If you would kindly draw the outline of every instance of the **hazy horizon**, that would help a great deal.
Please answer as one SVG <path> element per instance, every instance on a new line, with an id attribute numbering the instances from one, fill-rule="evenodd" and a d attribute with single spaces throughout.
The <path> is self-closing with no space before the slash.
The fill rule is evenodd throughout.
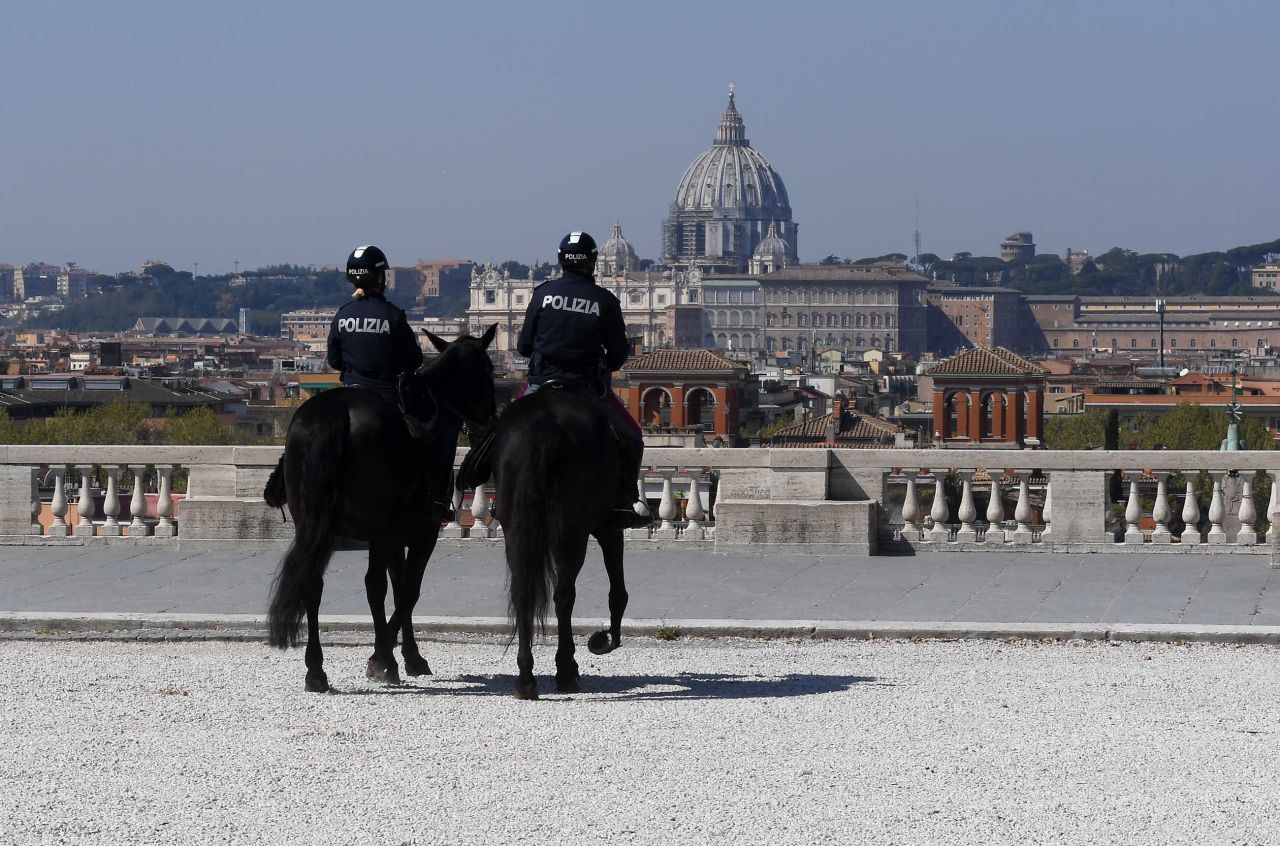
<path id="1" fill-rule="evenodd" d="M 7 84 L 0 114 L 8 131 L 0 136 L 0 263 L 71 262 L 107 273 L 133 269 L 151 257 L 210 275 L 272 263 L 339 264 L 357 243 L 378 243 L 398 266 L 423 258 L 547 261 L 564 231 L 584 227 L 603 242 L 615 218 L 641 257 L 659 259 L 661 225 L 684 167 L 710 144 L 732 81 L 751 142 L 785 179 L 798 229 L 801 259 L 911 252 L 917 197 L 923 252 L 993 255 L 1008 233 L 1030 229 L 1041 252 L 1122 247 L 1144 252 L 1197 253 L 1280 238 L 1274 49 L 1280 7 L 1268 3 L 1088 2 L 1059 6 L 926 2 L 867 8 L 835 3 L 623 6 L 498 3 L 437 9 L 403 2 L 320 8 L 302 2 L 157 5 L 138 2 L 98 4 L 82 1 L 14 6 L 0 35 L 0 66 Z"/>

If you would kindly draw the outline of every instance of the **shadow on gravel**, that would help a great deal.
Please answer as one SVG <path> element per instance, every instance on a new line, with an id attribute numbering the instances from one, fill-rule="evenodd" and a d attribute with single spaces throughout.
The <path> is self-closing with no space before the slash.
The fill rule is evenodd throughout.
<path id="1" fill-rule="evenodd" d="M 625 701 L 687 700 L 723 700 L 809 696 L 844 691 L 857 685 L 873 683 L 883 686 L 874 676 L 790 674 L 775 677 L 682 673 L 668 676 L 582 676 L 582 694 L 556 694 L 552 676 L 539 676 L 539 684 L 542 694 L 547 697 L 590 695 L 598 694 Z M 439 695 L 443 696 L 512 695 L 516 686 L 516 676 L 512 674 L 486 675 L 465 675 L 422 687 L 406 685 L 332 692 L 337 695 Z"/>

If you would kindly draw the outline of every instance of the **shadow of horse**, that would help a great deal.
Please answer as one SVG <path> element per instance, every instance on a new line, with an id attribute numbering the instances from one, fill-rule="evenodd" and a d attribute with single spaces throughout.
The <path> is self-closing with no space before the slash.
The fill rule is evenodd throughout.
<path id="1" fill-rule="evenodd" d="M 596 676 L 592 678 L 588 689 L 579 694 L 566 694 L 552 698 L 573 699 L 583 694 L 615 701 L 671 701 L 773 699 L 819 695 L 846 691 L 860 685 L 890 686 L 873 676 L 790 673 L 776 676 L 745 675 L 716 673 L 678 673 L 673 675 Z M 430 686 L 402 685 L 341 691 L 333 690 L 333 694 L 354 696 L 377 695 L 478 696 L 509 695 L 515 675 L 507 674 L 461 675 L 454 680 L 438 679 Z"/>

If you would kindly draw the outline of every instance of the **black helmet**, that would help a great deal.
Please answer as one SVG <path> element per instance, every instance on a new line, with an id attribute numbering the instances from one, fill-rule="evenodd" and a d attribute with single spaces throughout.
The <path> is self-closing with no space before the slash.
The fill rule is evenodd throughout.
<path id="1" fill-rule="evenodd" d="M 576 231 L 568 234 L 561 240 L 558 252 L 558 258 L 560 266 L 565 269 L 590 274 L 594 272 L 597 256 L 597 244 L 587 232 Z"/>
<path id="2" fill-rule="evenodd" d="M 388 266 L 387 258 L 380 248 L 371 245 L 359 246 L 352 252 L 347 261 L 346 270 L 347 278 L 350 283 L 359 288 L 370 287 L 376 289 L 382 287 L 385 281 L 385 273 Z M 378 280 L 370 285 L 370 280 Z"/>

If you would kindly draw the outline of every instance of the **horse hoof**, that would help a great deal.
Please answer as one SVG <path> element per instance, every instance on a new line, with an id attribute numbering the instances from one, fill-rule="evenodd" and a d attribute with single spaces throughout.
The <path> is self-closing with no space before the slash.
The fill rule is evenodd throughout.
<path id="1" fill-rule="evenodd" d="M 324 693 L 329 691 L 330 687 L 326 675 L 322 672 L 314 673 L 308 672 L 306 676 L 305 687 L 306 691 L 316 693 Z"/>
<path id="2" fill-rule="evenodd" d="M 395 685 L 401 684 L 397 665 L 393 662 L 389 665 L 385 665 L 376 658 L 370 658 L 367 664 L 366 677 L 371 680 L 384 684 Z"/>
<path id="3" fill-rule="evenodd" d="M 557 692 L 570 694 L 581 692 L 580 678 L 575 672 L 572 676 L 564 677 L 557 676 L 556 681 Z"/>
<path id="4" fill-rule="evenodd" d="M 406 655 L 403 660 L 406 674 L 410 676 L 428 676 L 433 674 L 426 659 L 419 655 Z"/>
<path id="5" fill-rule="evenodd" d="M 588 640 L 587 645 L 589 651 L 594 654 L 599 655 L 609 654 L 614 648 L 609 631 L 605 630 L 601 630 L 591 635 Z"/>
<path id="6" fill-rule="evenodd" d="M 538 694 L 536 681 L 522 682 L 518 683 L 515 695 L 516 700 L 538 700 Z"/>

